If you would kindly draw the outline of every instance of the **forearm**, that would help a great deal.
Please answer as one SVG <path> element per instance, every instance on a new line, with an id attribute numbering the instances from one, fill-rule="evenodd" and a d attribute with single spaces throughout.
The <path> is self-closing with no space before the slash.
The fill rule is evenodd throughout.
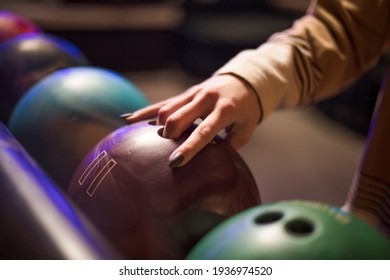
<path id="1" fill-rule="evenodd" d="M 268 42 L 256 49 L 243 51 L 215 73 L 233 73 L 249 82 L 256 91 L 261 102 L 263 119 L 279 106 L 283 108 L 309 104 L 328 97 L 339 92 L 358 78 L 364 72 L 373 66 L 382 53 L 387 48 L 389 9 L 389 1 L 358 1 L 363 5 L 357 6 L 356 1 L 338 0 L 324 0 L 311 7 L 306 16 L 296 21 L 292 28 L 271 37 Z"/>

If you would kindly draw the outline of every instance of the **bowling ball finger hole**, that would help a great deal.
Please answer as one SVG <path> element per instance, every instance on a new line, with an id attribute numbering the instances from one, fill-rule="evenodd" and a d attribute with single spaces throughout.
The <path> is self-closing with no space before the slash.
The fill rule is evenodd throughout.
<path id="1" fill-rule="evenodd" d="M 163 137 L 163 134 L 164 128 L 160 128 L 160 130 L 159 128 L 157 132 L 160 137 Z"/>
<path id="2" fill-rule="evenodd" d="M 278 212 L 274 211 L 276 212 L 268 212 L 260 215 L 255 218 L 255 223 L 261 225 L 273 223 L 282 219 L 284 215 L 283 214 L 282 212 Z"/>
<path id="3" fill-rule="evenodd" d="M 163 137 L 163 132 L 164 128 L 159 128 L 157 132 L 160 137 Z M 148 124 L 152 126 L 156 126 L 157 125 L 157 121 L 155 120 L 151 120 L 153 121 L 149 121 Z"/>
<path id="4" fill-rule="evenodd" d="M 286 229 L 290 234 L 298 236 L 307 236 L 313 233 L 315 228 L 313 223 L 312 222 L 305 219 L 298 218 L 290 221 L 285 225 Z"/>

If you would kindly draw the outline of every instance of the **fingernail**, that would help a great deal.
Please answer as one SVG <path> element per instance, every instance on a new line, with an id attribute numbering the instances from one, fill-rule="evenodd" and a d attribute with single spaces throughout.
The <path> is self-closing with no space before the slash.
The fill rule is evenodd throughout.
<path id="1" fill-rule="evenodd" d="M 182 154 L 181 153 L 178 153 L 174 154 L 174 155 L 170 157 L 168 166 L 171 168 L 175 168 L 179 166 L 182 162 L 184 158 Z"/>
<path id="2" fill-rule="evenodd" d="M 132 116 L 134 114 L 132 113 L 126 113 L 122 114 L 119 116 L 121 119 L 125 119 Z"/>

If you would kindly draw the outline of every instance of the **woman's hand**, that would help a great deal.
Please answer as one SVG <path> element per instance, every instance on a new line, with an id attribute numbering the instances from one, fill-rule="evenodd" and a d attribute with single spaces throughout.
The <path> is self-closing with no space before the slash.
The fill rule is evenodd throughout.
<path id="1" fill-rule="evenodd" d="M 164 125 L 163 137 L 174 139 L 178 138 L 183 132 L 199 118 L 203 120 L 183 144 L 176 149 L 171 155 L 169 159 L 169 166 L 173 168 L 181 166 L 185 164 L 189 161 L 218 134 L 221 130 L 225 129 L 228 134 L 226 140 L 234 149 L 238 149 L 248 142 L 261 117 L 261 107 L 257 96 L 252 87 L 245 81 L 235 75 L 227 74 L 213 76 L 201 83 L 190 88 L 181 94 L 172 98 L 162 101 L 139 110 L 129 116 L 124 118 L 128 123 L 134 123 L 149 118 L 157 116 L 157 125 Z"/>

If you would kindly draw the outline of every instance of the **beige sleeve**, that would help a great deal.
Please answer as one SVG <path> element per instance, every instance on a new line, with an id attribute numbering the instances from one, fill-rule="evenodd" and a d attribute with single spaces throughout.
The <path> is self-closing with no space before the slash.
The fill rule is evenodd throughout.
<path id="1" fill-rule="evenodd" d="M 296 21 L 290 29 L 272 36 L 267 42 L 256 49 L 243 51 L 218 70 L 216 74 L 232 73 L 241 77 L 251 84 L 258 94 L 262 109 L 262 118 L 267 117 L 275 108 L 286 108 L 309 104 L 329 97 L 339 92 L 354 81 L 362 74 L 375 64 L 389 44 L 389 24 L 390 0 L 319 0 L 312 3 L 306 15 Z"/>

